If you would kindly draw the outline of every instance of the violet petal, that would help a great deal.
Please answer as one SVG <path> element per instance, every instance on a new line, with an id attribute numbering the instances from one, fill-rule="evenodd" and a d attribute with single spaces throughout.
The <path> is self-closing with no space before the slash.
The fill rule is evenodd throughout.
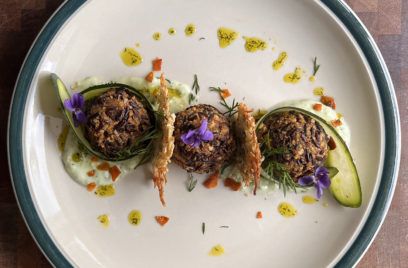
<path id="1" fill-rule="evenodd" d="M 204 135 L 207 130 L 208 123 L 207 119 L 203 119 L 201 123 L 201 125 L 198 130 L 199 131 L 197 131 L 199 135 Z"/>
<path id="2" fill-rule="evenodd" d="M 319 183 L 324 189 L 329 188 L 329 187 L 331 183 L 331 181 L 328 175 L 324 175 L 326 176 L 322 176 L 318 178 L 318 181 Z"/>
<path id="3" fill-rule="evenodd" d="M 314 180 L 314 176 L 305 176 L 301 177 L 298 181 L 298 184 L 302 186 L 311 186 L 309 185 L 313 184 Z"/>
<path id="4" fill-rule="evenodd" d="M 202 136 L 201 134 L 201 140 L 206 141 L 212 141 L 214 137 L 213 133 L 211 131 L 207 130 L 207 132 L 206 130 Z"/>
<path id="5" fill-rule="evenodd" d="M 66 99 L 64 102 L 64 107 L 68 110 L 72 112 L 74 111 L 74 108 L 72 103 L 70 99 Z"/>
<path id="6" fill-rule="evenodd" d="M 315 185 L 316 191 L 316 196 L 319 200 L 323 194 L 323 188 L 320 182 L 318 180 Z"/>
<path id="7" fill-rule="evenodd" d="M 328 176 L 329 172 L 328 169 L 322 166 L 318 167 L 315 171 L 315 176 L 319 179 L 320 176 Z"/>
<path id="8" fill-rule="evenodd" d="M 71 98 L 72 101 L 71 101 L 74 108 L 77 108 L 82 109 L 84 105 L 84 100 L 83 96 L 79 93 L 74 93 Z"/>
<path id="9" fill-rule="evenodd" d="M 86 123 L 87 119 L 85 114 L 82 110 L 78 109 L 75 109 L 74 114 L 78 122 L 78 123 L 82 124 Z"/>

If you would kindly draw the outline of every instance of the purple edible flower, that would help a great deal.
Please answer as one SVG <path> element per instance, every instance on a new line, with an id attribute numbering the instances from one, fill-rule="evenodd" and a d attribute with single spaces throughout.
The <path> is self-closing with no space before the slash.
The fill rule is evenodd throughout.
<path id="1" fill-rule="evenodd" d="M 327 189 L 330 185 L 331 181 L 329 177 L 329 170 L 324 167 L 318 167 L 313 175 L 301 177 L 298 182 L 299 185 L 304 186 L 309 186 L 314 185 L 316 189 L 317 193 L 316 194 L 318 199 L 320 199 L 323 194 L 323 189 Z"/>
<path id="2" fill-rule="evenodd" d="M 195 147 L 199 147 L 200 143 L 204 141 L 210 141 L 214 139 L 213 133 L 209 130 L 207 128 L 208 123 L 207 119 L 203 119 L 205 120 L 202 120 L 201 125 L 198 129 L 190 130 L 186 133 L 182 135 L 181 136 L 182 141 L 186 144 Z"/>
<path id="3" fill-rule="evenodd" d="M 72 113 L 73 120 L 75 127 L 77 127 L 81 124 L 83 124 L 87 121 L 86 116 L 83 110 L 84 108 L 85 100 L 84 102 L 84 97 L 79 93 L 74 93 L 71 98 L 64 101 L 64 107 Z"/>

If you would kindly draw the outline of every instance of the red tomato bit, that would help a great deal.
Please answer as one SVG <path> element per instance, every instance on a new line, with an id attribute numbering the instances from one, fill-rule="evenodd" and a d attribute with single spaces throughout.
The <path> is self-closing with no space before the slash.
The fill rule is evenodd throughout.
<path id="1" fill-rule="evenodd" d="M 153 59 L 152 65 L 153 63 L 153 71 L 161 71 L 162 63 L 162 59 L 158 58 L 157 57 L 154 61 Z"/>
<path id="2" fill-rule="evenodd" d="M 155 218 L 157 222 L 158 223 L 162 226 L 164 226 L 169 220 L 169 218 L 165 216 L 155 216 Z"/>
<path id="3" fill-rule="evenodd" d="M 115 180 L 116 182 L 116 180 L 121 173 L 120 169 L 115 165 L 109 168 L 109 172 L 112 178 L 113 183 Z"/>

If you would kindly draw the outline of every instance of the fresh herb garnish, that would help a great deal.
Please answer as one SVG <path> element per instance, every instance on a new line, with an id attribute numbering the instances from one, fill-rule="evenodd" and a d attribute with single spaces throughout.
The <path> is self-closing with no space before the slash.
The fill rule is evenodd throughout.
<path id="1" fill-rule="evenodd" d="M 286 169 L 284 165 L 278 162 L 273 160 L 268 160 L 270 161 L 264 161 L 268 163 L 267 164 L 262 166 L 261 175 L 262 178 L 273 182 L 274 183 L 278 184 L 280 190 L 281 188 L 285 196 L 286 196 L 286 192 L 289 190 L 295 191 L 293 192 L 297 193 L 297 188 L 301 188 L 301 186 L 294 182 L 292 178 Z"/>
<path id="2" fill-rule="evenodd" d="M 190 104 L 196 100 L 196 98 L 193 93 L 190 93 L 189 96 L 189 104 Z"/>
<path id="3" fill-rule="evenodd" d="M 320 67 L 320 64 L 317 64 L 317 57 L 315 57 L 313 61 L 313 75 L 314 77 L 317 73 Z"/>
<path id="4" fill-rule="evenodd" d="M 231 105 L 228 104 L 222 94 L 223 89 L 222 89 L 219 87 L 209 87 L 209 90 L 213 92 L 217 92 L 221 98 L 220 104 L 224 107 L 227 111 L 222 114 L 227 115 L 230 117 L 236 113 L 237 113 L 237 107 L 239 106 L 239 102 L 236 102 L 235 97 L 233 100 Z"/>
<path id="5" fill-rule="evenodd" d="M 201 227 L 202 231 L 203 236 L 205 233 L 205 229 L 206 225 L 205 227 L 205 222 L 202 222 L 202 229 Z"/>
<path id="6" fill-rule="evenodd" d="M 194 189 L 197 183 L 197 179 L 195 179 L 192 173 L 188 173 L 187 189 L 190 192 Z"/>
<path id="7" fill-rule="evenodd" d="M 200 90 L 200 85 L 199 87 L 198 79 L 196 74 L 194 74 L 194 79 L 193 83 L 192 88 L 194 91 L 196 96 L 197 96 Z"/>

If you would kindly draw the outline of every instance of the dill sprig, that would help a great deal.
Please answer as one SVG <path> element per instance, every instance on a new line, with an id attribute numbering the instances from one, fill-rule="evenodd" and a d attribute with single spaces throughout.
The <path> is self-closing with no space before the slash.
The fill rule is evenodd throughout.
<path id="1" fill-rule="evenodd" d="M 198 78 L 196 74 L 194 74 L 194 79 L 192 87 L 193 92 L 189 94 L 189 104 L 191 104 L 195 101 L 196 101 L 198 93 L 199 93 L 200 89 L 199 83 L 198 82 Z"/>
<path id="2" fill-rule="evenodd" d="M 187 189 L 190 192 L 194 189 L 197 183 L 197 179 L 195 179 L 192 173 L 188 173 Z"/>
<path id="3" fill-rule="evenodd" d="M 284 165 L 276 161 L 272 160 L 268 160 L 266 165 L 262 167 L 261 173 L 261 177 L 264 179 L 271 181 L 274 183 L 278 184 L 279 190 L 280 188 L 283 192 L 286 197 L 286 193 L 290 190 L 294 191 L 296 194 L 298 188 L 302 187 L 301 186 L 294 182 L 292 178 L 286 169 Z"/>
<path id="4" fill-rule="evenodd" d="M 298 185 L 292 178 L 288 171 L 286 169 L 284 165 L 274 160 L 275 156 L 284 154 L 288 153 L 288 149 L 283 147 L 276 148 L 272 147 L 271 140 L 268 132 L 264 136 L 260 144 L 261 154 L 265 159 L 262 164 L 261 177 L 278 185 L 279 189 L 283 191 L 285 197 L 289 189 L 297 193 L 297 188 L 302 188 L 302 186 Z"/>
<path id="5" fill-rule="evenodd" d="M 193 83 L 192 88 L 194 91 L 196 96 L 197 96 L 200 90 L 200 87 L 198 82 L 198 78 L 196 74 L 194 74 L 194 79 Z"/>
<path id="6" fill-rule="evenodd" d="M 313 75 L 314 77 L 317 73 L 320 67 L 320 64 L 317 64 L 317 57 L 315 57 L 313 61 Z"/>
<path id="7" fill-rule="evenodd" d="M 219 87 L 209 87 L 209 90 L 213 92 L 217 92 L 219 95 L 221 99 L 220 103 L 227 111 L 222 114 L 227 115 L 230 117 L 237 113 L 237 107 L 239 106 L 239 102 L 236 101 L 235 98 L 233 100 L 231 105 L 227 103 L 225 99 L 222 95 L 222 91 L 224 91 Z"/>

